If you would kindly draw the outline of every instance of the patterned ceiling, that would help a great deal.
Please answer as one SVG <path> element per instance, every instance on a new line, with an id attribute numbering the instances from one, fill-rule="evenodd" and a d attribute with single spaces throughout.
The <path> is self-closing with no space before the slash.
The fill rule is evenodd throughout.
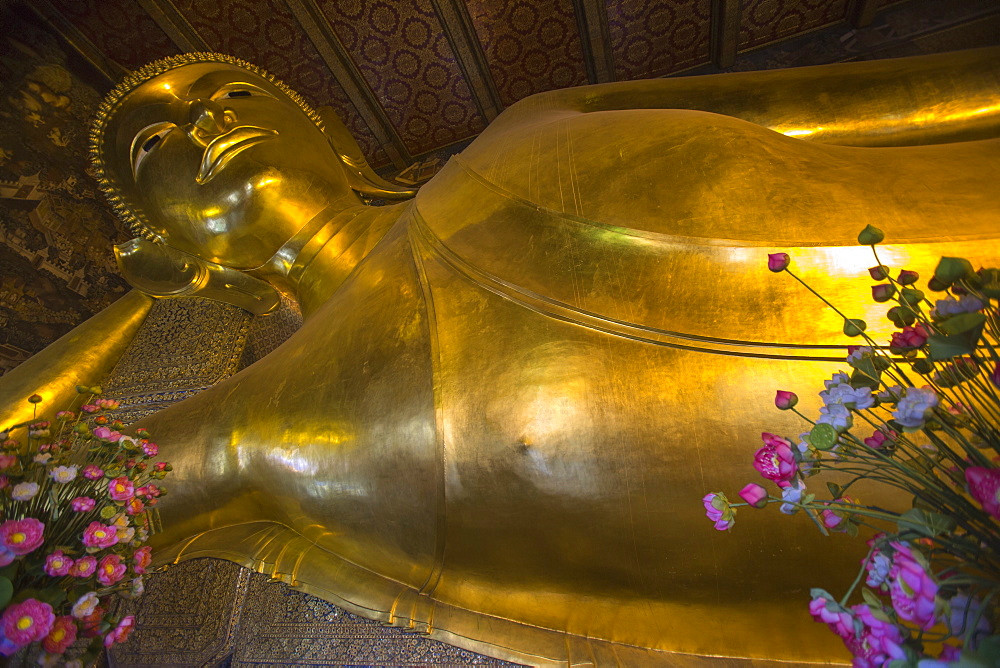
<path id="1" fill-rule="evenodd" d="M 111 82 L 149 60 L 186 51 L 222 51 L 269 69 L 316 104 L 332 106 L 351 129 L 373 165 L 407 166 L 418 156 L 474 136 L 505 107 L 533 93 L 572 85 L 661 76 L 709 64 L 725 68 L 739 53 L 842 21 L 869 22 L 877 9 L 899 0 L 32 0 L 30 6 Z"/>

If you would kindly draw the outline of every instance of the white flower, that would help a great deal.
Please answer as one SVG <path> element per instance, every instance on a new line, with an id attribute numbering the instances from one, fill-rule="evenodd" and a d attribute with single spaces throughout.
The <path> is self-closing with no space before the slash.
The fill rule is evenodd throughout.
<path id="1" fill-rule="evenodd" d="M 934 390 L 928 387 L 922 388 L 912 388 L 907 388 L 905 395 L 898 403 L 897 408 L 892 414 L 898 423 L 907 429 L 914 430 L 922 428 L 927 418 L 931 416 L 934 408 L 938 405 L 939 399 Z"/>
<path id="2" fill-rule="evenodd" d="M 16 484 L 12 489 L 11 495 L 14 500 L 21 501 L 28 501 L 36 495 L 39 489 L 39 484 L 32 482 L 24 482 Z"/>
<path id="3" fill-rule="evenodd" d="M 853 425 L 853 418 L 850 411 L 844 404 L 838 403 L 834 403 L 820 408 L 821 415 L 817 420 L 817 424 L 824 423 L 832 426 L 840 432 L 848 431 Z"/>
<path id="4" fill-rule="evenodd" d="M 52 456 L 50 453 L 41 453 L 34 456 L 33 461 L 40 464 L 46 464 Z"/>
<path id="5" fill-rule="evenodd" d="M 50 475 L 55 482 L 62 483 L 67 483 L 76 478 L 77 472 L 77 466 L 57 466 L 50 473 Z"/>
<path id="6" fill-rule="evenodd" d="M 93 613 L 99 602 L 99 600 L 95 592 L 89 592 L 79 598 L 73 606 L 71 612 L 72 616 L 77 619 L 81 619 L 86 617 Z"/>

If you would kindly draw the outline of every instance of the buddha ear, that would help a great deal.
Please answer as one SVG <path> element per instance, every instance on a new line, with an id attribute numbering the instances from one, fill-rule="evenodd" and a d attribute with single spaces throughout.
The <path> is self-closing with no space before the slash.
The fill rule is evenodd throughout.
<path id="1" fill-rule="evenodd" d="M 270 284 L 234 269 L 206 261 L 163 244 L 140 238 L 136 238 L 113 247 L 119 268 L 126 280 L 135 288 L 153 297 L 164 298 L 192 296 L 210 299 L 238 306 L 256 315 L 261 315 L 271 312 L 280 302 L 279 294 Z"/>
<path id="2" fill-rule="evenodd" d="M 318 113 L 323 122 L 325 134 L 344 165 L 350 187 L 359 194 L 368 199 L 406 200 L 416 195 L 416 190 L 393 184 L 383 179 L 375 173 L 369 165 L 357 142 L 336 113 L 331 107 L 320 107 Z"/>

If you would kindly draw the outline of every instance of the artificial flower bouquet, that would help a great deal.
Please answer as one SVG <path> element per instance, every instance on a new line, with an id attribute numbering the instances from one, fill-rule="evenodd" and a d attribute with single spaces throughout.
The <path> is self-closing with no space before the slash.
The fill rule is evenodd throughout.
<path id="1" fill-rule="evenodd" d="M 886 315 L 898 329 L 885 347 L 868 338 L 865 321 L 847 317 L 789 270 L 790 257 L 783 253 L 769 255 L 769 270 L 789 274 L 844 318 L 844 334 L 865 340 L 863 345 L 849 347 L 848 367 L 825 382 L 819 416 L 814 420 L 796 410 L 797 396 L 789 391 L 776 392 L 777 409 L 794 411 L 811 426 L 796 440 L 765 432 L 752 466 L 778 489 L 773 493 L 753 482 L 739 492 L 742 502 L 731 503 L 722 492 L 704 496 L 705 511 L 719 531 L 733 527 L 738 506 L 761 508 L 776 502 L 783 513 L 806 512 L 822 533 L 866 531 L 869 549 L 855 582 L 840 600 L 821 589 L 813 589 L 809 612 L 843 639 L 857 667 L 1000 667 L 1000 509 L 1000 436 L 1000 269 L 974 269 L 966 259 L 943 257 L 925 288 L 937 298 L 932 304 L 913 270 L 893 271 L 879 261 L 876 246 L 884 238 L 881 230 L 868 226 L 857 241 L 872 248 L 876 264 L 871 270 L 873 300 L 893 304 Z M 850 494 L 858 481 L 890 487 L 912 507 L 898 511 L 864 503 Z M 816 489 L 806 481 L 823 470 L 838 471 L 845 482 Z M 850 605 L 862 580 L 861 601 Z"/>
<path id="2" fill-rule="evenodd" d="M 151 563 L 151 548 L 145 544 L 154 527 L 156 499 L 166 493 L 159 483 L 171 468 L 167 462 L 153 461 L 159 450 L 142 428 L 132 438 L 121 433 L 122 424 L 106 414 L 119 406 L 114 400 L 98 398 L 100 388 L 76 388 L 86 399 L 77 411 L 59 410 L 52 420 L 37 418 L 38 394 L 27 399 L 35 406 L 36 418 L 0 433 L 0 655 L 10 656 L 25 646 L 42 666 L 63 663 L 68 648 L 80 638 L 92 638 L 82 655 L 66 665 L 83 665 L 95 661 L 102 649 L 127 639 L 135 620 L 132 616 L 119 617 L 112 604 L 115 596 L 134 597 L 143 592 L 143 577 Z"/>

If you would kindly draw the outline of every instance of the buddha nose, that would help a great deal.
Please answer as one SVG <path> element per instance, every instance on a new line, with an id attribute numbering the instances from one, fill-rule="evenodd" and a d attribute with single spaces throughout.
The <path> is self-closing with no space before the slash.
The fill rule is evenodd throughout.
<path id="1" fill-rule="evenodd" d="M 212 100 L 198 98 L 190 102 L 188 112 L 190 123 L 203 132 L 211 134 L 218 134 L 224 131 L 227 123 L 227 119 L 224 108 Z"/>

